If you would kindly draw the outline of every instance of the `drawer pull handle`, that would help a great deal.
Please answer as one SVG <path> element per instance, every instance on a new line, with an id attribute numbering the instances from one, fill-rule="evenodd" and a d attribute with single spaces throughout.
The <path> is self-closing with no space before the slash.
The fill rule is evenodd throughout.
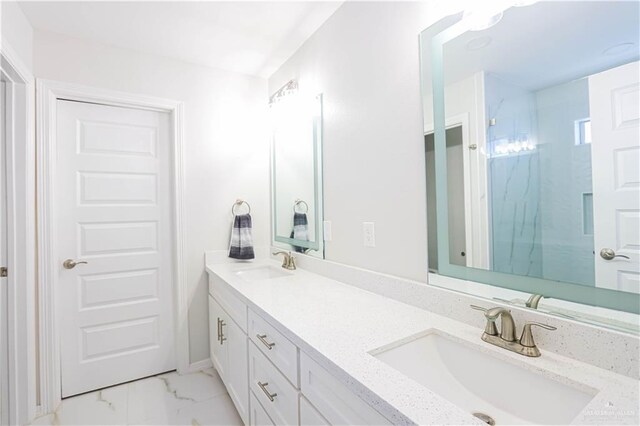
<path id="1" fill-rule="evenodd" d="M 268 386 L 268 382 L 265 383 L 257 382 L 258 385 L 262 390 L 271 402 L 273 402 L 274 401 L 276 396 L 277 396 L 277 392 L 272 394 L 267 390 L 266 386 Z"/>
<path id="2" fill-rule="evenodd" d="M 228 338 L 224 337 L 224 333 L 222 327 L 225 326 L 226 326 L 226 324 L 224 320 L 220 320 L 220 344 L 223 345 L 223 342 L 227 340 L 227 339 Z"/>
<path id="3" fill-rule="evenodd" d="M 267 335 L 263 335 L 257 334 L 257 337 L 270 351 L 274 345 L 275 347 L 275 343 L 269 343 L 266 339 Z"/>

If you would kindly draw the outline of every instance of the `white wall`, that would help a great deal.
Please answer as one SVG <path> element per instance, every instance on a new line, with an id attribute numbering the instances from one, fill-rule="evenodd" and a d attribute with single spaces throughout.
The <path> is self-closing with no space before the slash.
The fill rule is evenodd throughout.
<path id="1" fill-rule="evenodd" d="M 2 0 L 0 3 L 0 24 L 2 40 L 3 44 L 7 42 L 16 54 L 21 62 L 27 67 L 29 71 L 33 71 L 33 30 L 22 11 L 15 1 L 11 0 Z"/>
<path id="2" fill-rule="evenodd" d="M 11 421 L 23 424 L 33 416 L 38 392 L 36 374 L 36 339 L 34 306 L 35 306 L 35 245 L 33 229 L 28 229 L 29 225 L 35 223 L 35 212 L 31 201 L 35 199 L 35 175 L 28 170 L 28 164 L 34 164 L 35 147 L 33 133 L 34 100 L 32 91 L 33 53 L 33 30 L 16 1 L 4 1 L 0 2 L 0 34 L 3 54 L 29 84 L 14 84 L 15 102 L 14 106 L 15 134 L 14 158 L 16 167 L 14 171 L 15 185 L 15 226 L 14 230 L 17 241 L 14 247 L 15 263 L 8 266 L 16 268 L 11 273 L 16 279 L 18 285 L 13 296 L 19 307 L 9 319 L 10 337 L 14 332 L 15 344 L 12 348 L 18 356 L 10 364 L 13 375 L 10 387 L 10 401 Z"/>
<path id="3" fill-rule="evenodd" d="M 298 79 L 301 90 L 323 93 L 324 113 L 324 181 L 325 219 L 332 222 L 333 240 L 326 243 L 326 259 L 421 281 L 426 281 L 427 259 L 425 164 L 419 58 L 419 33 L 445 15 L 444 7 L 451 13 L 460 8 L 459 2 L 432 2 L 346 2 L 269 80 L 269 93 L 274 92 L 292 77 Z M 363 247 L 362 224 L 365 220 L 375 222 L 376 248 Z"/>
<path id="4" fill-rule="evenodd" d="M 194 362 L 208 358 L 207 281 L 204 265 L 204 251 L 228 248 L 231 219 L 230 207 L 236 198 L 244 198 L 251 203 L 254 228 L 254 241 L 256 245 L 268 245 L 270 236 L 269 217 L 269 145 L 268 134 L 265 130 L 266 96 L 266 81 L 259 78 L 215 70 L 170 59 L 102 45 L 51 33 L 35 32 L 34 64 L 36 77 L 185 101 L 186 151 L 186 262 L 189 290 L 190 360 Z"/>

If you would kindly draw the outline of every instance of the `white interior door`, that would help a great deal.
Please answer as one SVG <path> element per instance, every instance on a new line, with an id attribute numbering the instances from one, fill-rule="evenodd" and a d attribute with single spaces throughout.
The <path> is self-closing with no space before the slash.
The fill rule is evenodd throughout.
<path id="1" fill-rule="evenodd" d="M 595 258 L 596 286 L 640 294 L 640 62 L 634 62 L 589 77 L 589 91 L 592 134 L 593 198 Z M 600 253 L 604 249 L 609 253 Z"/>
<path id="2" fill-rule="evenodd" d="M 7 177 L 6 156 L 6 149 L 8 132 L 7 123 L 7 89 L 5 81 L 0 80 L 0 267 L 6 267 L 8 263 L 7 252 L 7 200 L 6 181 Z M 9 423 L 8 402 L 8 349 L 8 297 L 7 278 L 0 276 L 0 424 L 4 425 Z"/>
<path id="3" fill-rule="evenodd" d="M 170 121 L 166 113 L 59 100 L 57 104 L 57 150 L 55 215 L 56 225 L 56 254 L 59 264 L 57 308 L 61 339 L 62 396 L 65 397 L 175 369 L 173 290 L 173 249 L 171 204 Z M 64 265 L 65 260 L 82 263 Z"/>

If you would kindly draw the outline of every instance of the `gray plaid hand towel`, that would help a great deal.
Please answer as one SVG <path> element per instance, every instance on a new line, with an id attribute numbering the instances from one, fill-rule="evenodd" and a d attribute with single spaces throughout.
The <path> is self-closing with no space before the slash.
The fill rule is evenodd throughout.
<path id="1" fill-rule="evenodd" d="M 293 220 L 294 224 L 292 232 L 290 237 L 294 239 L 305 241 L 309 241 L 308 228 L 308 221 L 306 213 L 301 213 L 295 212 Z M 305 248 L 293 245 L 293 247 L 296 252 L 304 253 L 308 250 Z"/>
<path id="2" fill-rule="evenodd" d="M 255 258 L 252 237 L 252 220 L 250 214 L 235 215 L 233 226 L 231 231 L 231 235 L 229 253 L 230 258 L 246 260 Z"/>

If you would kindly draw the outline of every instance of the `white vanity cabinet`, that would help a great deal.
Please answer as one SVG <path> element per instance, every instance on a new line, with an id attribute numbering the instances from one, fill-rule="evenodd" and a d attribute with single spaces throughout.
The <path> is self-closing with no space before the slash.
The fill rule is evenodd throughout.
<path id="1" fill-rule="evenodd" d="M 248 344 L 246 332 L 246 306 L 231 294 L 223 292 L 217 292 L 215 297 L 209 295 L 210 357 L 215 368 L 223 381 L 232 400 L 246 425 L 249 421 L 249 400 L 247 363 L 248 359 Z M 230 306 L 234 308 L 224 309 Z M 244 331 L 241 326 L 245 327 Z"/>
<path id="2" fill-rule="evenodd" d="M 278 329 L 279 324 L 270 322 L 248 307 L 232 293 L 227 284 L 212 273 L 209 279 L 210 356 L 245 424 L 250 425 L 322 425 L 371 424 L 381 425 L 392 424 L 302 351 Z"/>

